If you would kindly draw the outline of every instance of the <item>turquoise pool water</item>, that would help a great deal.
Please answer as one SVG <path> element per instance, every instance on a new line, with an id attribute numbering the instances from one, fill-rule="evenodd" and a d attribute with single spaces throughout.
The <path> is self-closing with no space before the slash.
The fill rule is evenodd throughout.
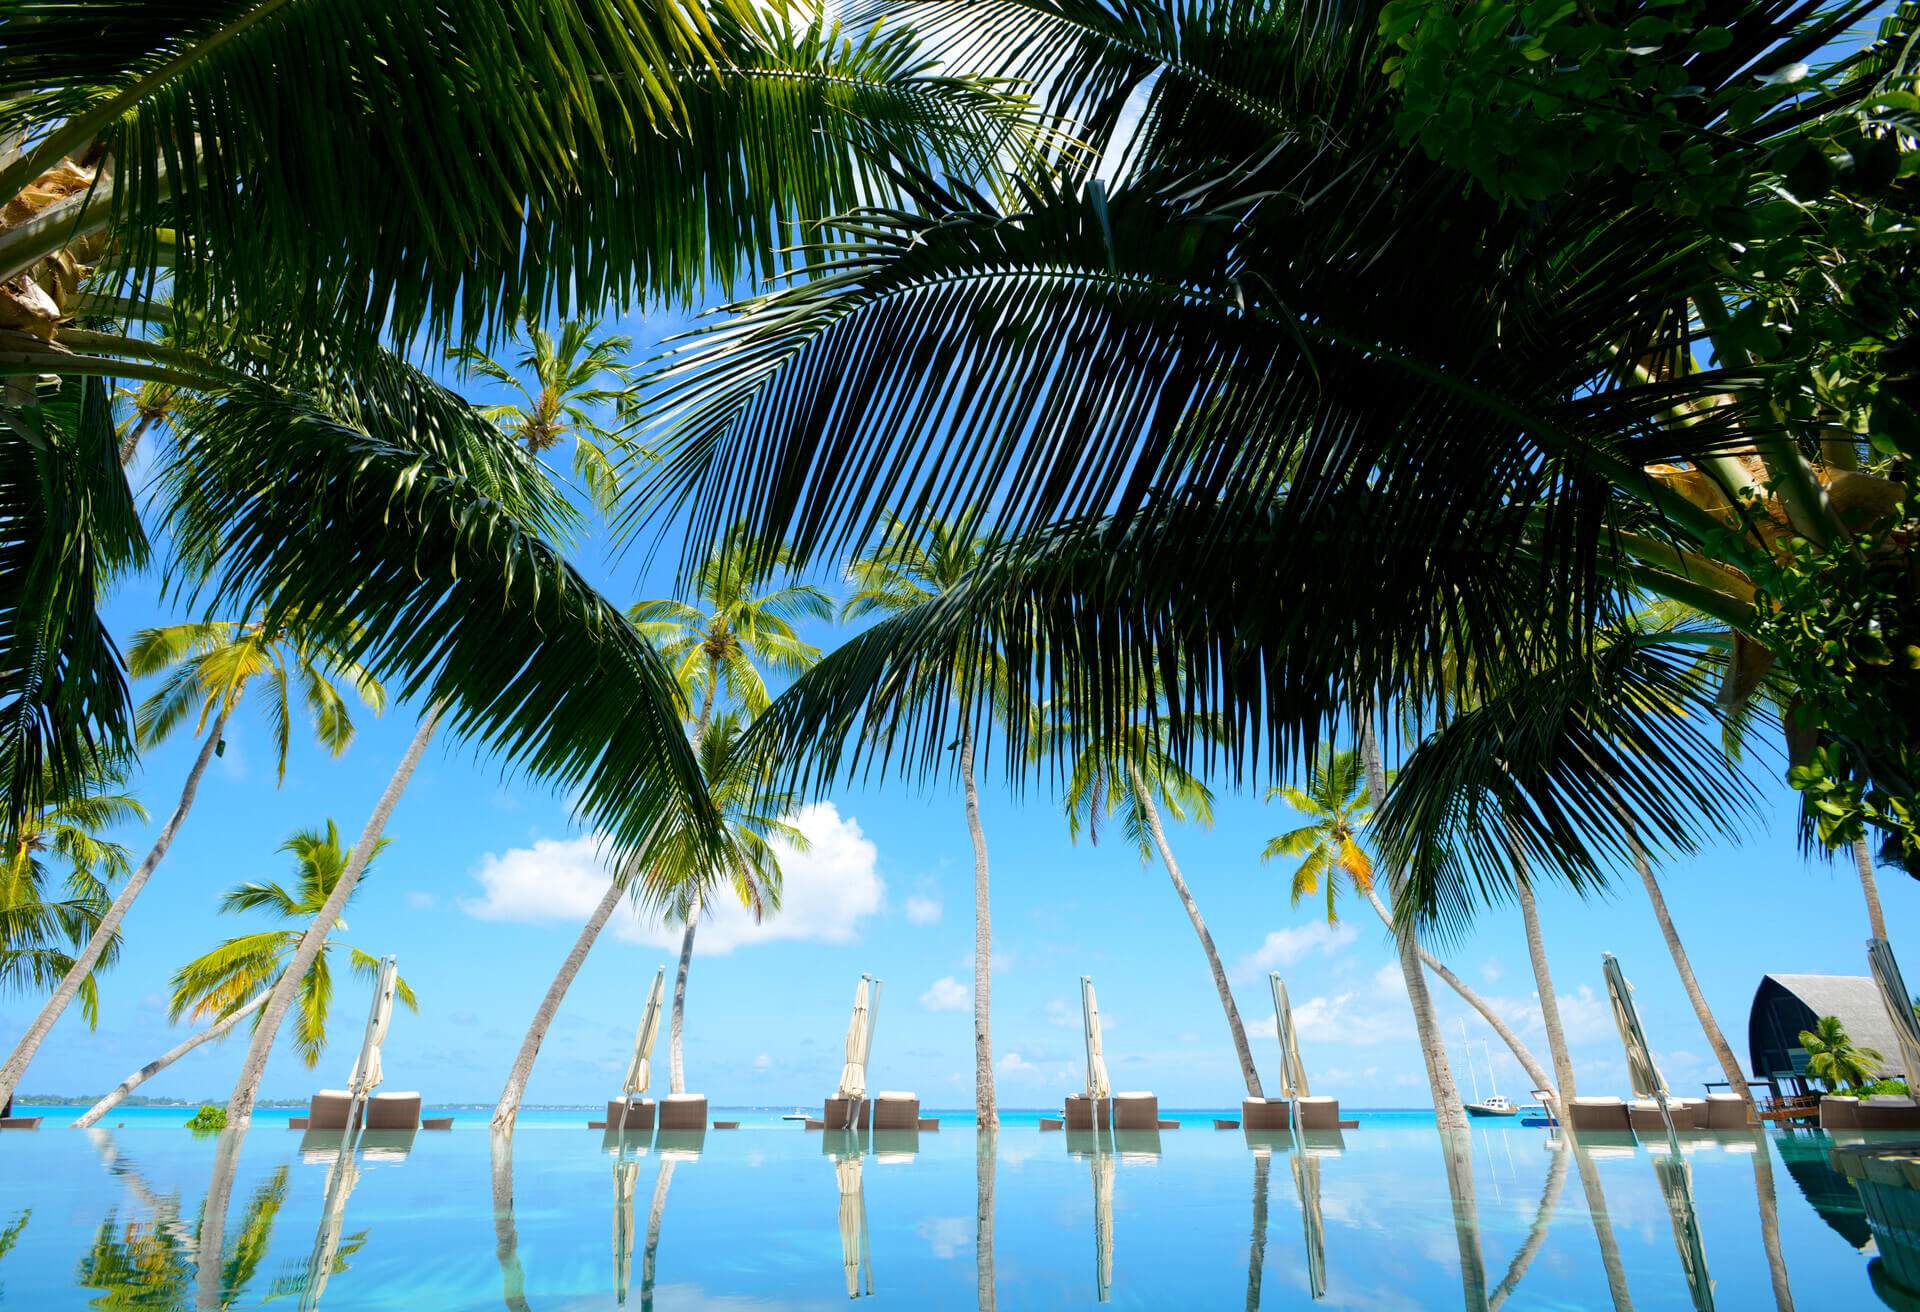
<path id="1" fill-rule="evenodd" d="M 1361 1128 L 1300 1145 L 1211 1129 L 1212 1112 L 1181 1113 L 1182 1128 L 1108 1144 L 1036 1128 L 1035 1113 L 1012 1116 L 985 1154 L 965 1114 L 942 1113 L 942 1130 L 873 1142 L 806 1131 L 769 1111 L 714 1112 L 742 1128 L 614 1149 L 578 1109 L 530 1109 L 506 1152 L 486 1130 L 486 1111 L 458 1108 L 453 1132 L 371 1143 L 343 1168 L 332 1136 L 303 1136 L 265 1112 L 241 1143 L 186 1133 L 181 1109 L 128 1109 L 91 1133 L 64 1128 L 78 1109 L 20 1108 L 48 1116 L 41 1131 L 0 1133 L 0 1306 L 26 1308 L 596 1309 L 623 1306 L 727 1312 L 838 1306 L 853 1292 L 879 1308 L 967 1308 L 990 1296 L 999 1308 L 1189 1308 L 1744 1309 L 1912 1307 L 1884 1279 L 1856 1193 L 1827 1166 L 1825 1136 L 1688 1135 L 1680 1171 L 1668 1150 L 1621 1141 L 1569 1148 L 1540 1129 L 1475 1127 L 1470 1146 L 1449 1155 L 1428 1114 L 1361 1113 Z M 978 1243 L 981 1212 L 991 1213 L 991 1248 Z M 211 1184 L 218 1224 L 202 1221 Z"/>

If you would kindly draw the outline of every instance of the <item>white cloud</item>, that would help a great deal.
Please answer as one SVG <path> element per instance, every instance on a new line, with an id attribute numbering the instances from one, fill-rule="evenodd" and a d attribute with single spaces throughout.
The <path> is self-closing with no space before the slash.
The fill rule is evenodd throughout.
<path id="1" fill-rule="evenodd" d="M 769 1053 L 762 1052 L 753 1059 L 752 1065 L 755 1070 L 765 1071 L 771 1069 L 774 1063 Z"/>
<path id="2" fill-rule="evenodd" d="M 939 899 L 930 897 L 912 896 L 907 899 L 905 905 L 905 914 L 909 922 L 918 925 L 925 925 L 938 922 L 943 916 L 943 905 Z"/>
<path id="3" fill-rule="evenodd" d="M 1333 925 L 1317 920 L 1306 924 L 1268 933 L 1260 948 L 1240 961 L 1236 967 L 1237 974 L 1255 975 L 1293 964 L 1311 954 L 1331 956 L 1355 941 L 1358 932 L 1345 922 Z"/>
<path id="4" fill-rule="evenodd" d="M 1292 1008 L 1298 1034 L 1306 1041 L 1363 1044 L 1405 1040 L 1414 1033 L 1403 974 L 1397 962 L 1389 962 L 1374 973 L 1367 987 L 1331 995 L 1317 995 Z M 1275 1026 L 1269 1017 L 1252 1031 L 1274 1038 Z"/>
<path id="5" fill-rule="evenodd" d="M 880 911 L 886 887 L 877 870 L 877 850 L 853 817 L 842 817 L 831 801 L 801 807 L 790 819 L 810 841 L 806 852 L 776 840 L 774 845 L 783 875 L 782 908 L 756 925 L 750 912 L 729 896 L 710 906 L 695 941 L 702 954 L 725 955 L 738 946 L 778 941 L 848 942 L 855 939 L 861 920 Z M 459 901 L 463 910 L 479 919 L 526 922 L 583 921 L 605 893 L 609 876 L 591 835 L 566 840 L 540 839 L 530 847 L 484 856 L 475 874 L 485 895 Z M 621 939 L 668 949 L 678 948 L 682 928 L 634 913 L 620 913 L 615 930 Z"/>
<path id="6" fill-rule="evenodd" d="M 1015 954 L 1010 952 L 991 952 L 989 960 L 991 973 L 1002 974 L 1011 971 L 1015 964 L 1016 959 Z"/>
<path id="7" fill-rule="evenodd" d="M 1064 998 L 1052 998 L 1047 1003 L 1045 1009 L 1048 1020 L 1052 1025 L 1062 1028 L 1079 1028 L 1082 1024 L 1082 1017 L 1076 1009 L 1071 1008 Z"/>
<path id="8" fill-rule="evenodd" d="M 408 908 L 415 910 L 431 910 L 437 905 L 437 900 L 434 894 L 420 890 L 408 890 L 405 895 L 405 902 Z"/>
<path id="9" fill-rule="evenodd" d="M 997 1067 L 1001 1073 L 1007 1075 L 1018 1075 L 1031 1073 L 1039 1069 L 1035 1064 L 1028 1061 L 1017 1052 L 1009 1051 L 998 1060 Z"/>
<path id="10" fill-rule="evenodd" d="M 974 1239 L 972 1222 L 962 1217 L 927 1217 L 916 1226 L 916 1233 L 927 1242 L 934 1258 L 949 1259 L 972 1247 Z"/>
<path id="11" fill-rule="evenodd" d="M 943 976 L 935 981 L 920 998 L 921 1005 L 929 1011 L 958 1011 L 967 1009 L 971 1003 L 971 989 L 960 983 L 952 976 Z"/>
<path id="12" fill-rule="evenodd" d="M 1480 965 L 1479 972 L 1483 980 L 1489 984 L 1497 982 L 1503 974 L 1503 968 L 1498 960 L 1489 958 Z"/>

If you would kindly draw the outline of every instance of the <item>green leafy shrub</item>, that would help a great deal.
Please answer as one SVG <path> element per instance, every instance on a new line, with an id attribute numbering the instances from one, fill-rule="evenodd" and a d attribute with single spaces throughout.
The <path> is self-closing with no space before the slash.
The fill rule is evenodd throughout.
<path id="1" fill-rule="evenodd" d="M 211 1132 L 225 1130 L 227 1123 L 227 1113 L 225 1108 L 208 1104 L 202 1106 L 187 1123 L 187 1128 L 196 1132 Z"/>

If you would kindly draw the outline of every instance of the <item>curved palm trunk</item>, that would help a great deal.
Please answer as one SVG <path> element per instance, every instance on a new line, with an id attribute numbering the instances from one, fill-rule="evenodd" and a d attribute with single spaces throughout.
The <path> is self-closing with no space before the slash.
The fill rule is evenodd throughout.
<path id="1" fill-rule="evenodd" d="M 524 1293 L 525 1275 L 517 1253 L 517 1227 L 514 1219 L 512 1139 L 511 1132 L 495 1129 L 491 1145 L 491 1183 L 497 1260 L 501 1270 L 503 1301 L 510 1312 L 527 1312 L 529 1305 Z"/>
<path id="2" fill-rule="evenodd" d="M 687 984 L 700 910 L 697 902 L 690 911 L 685 927 L 675 982 L 670 1025 L 670 1093 L 685 1093 L 683 1049 L 683 1023 Z"/>
<path id="3" fill-rule="evenodd" d="M 1488 1299 L 1488 1312 L 1496 1312 L 1522 1280 L 1546 1237 L 1566 1179 L 1568 1150 L 1563 1144 L 1554 1150 L 1541 1200 L 1527 1238 L 1510 1263 L 1507 1271 Z"/>
<path id="4" fill-rule="evenodd" d="M 1417 955 L 1422 964 L 1445 983 L 1483 1018 L 1502 1040 L 1537 1088 L 1551 1088 L 1553 1082 L 1546 1069 L 1505 1020 L 1486 999 L 1469 986 L 1453 971 L 1421 946 Z M 1379 898 L 1377 892 L 1371 888 L 1366 891 L 1368 899 L 1385 927 L 1391 932 L 1394 928 L 1392 913 Z"/>
<path id="5" fill-rule="evenodd" d="M 492 1119 L 495 1131 L 512 1132 L 535 1059 L 560 1005 L 624 891 L 621 881 L 616 876 L 582 929 L 572 948 L 562 963 L 533 1018 L 510 1072 Z"/>
<path id="6" fill-rule="evenodd" d="M 647 1233 L 642 1257 L 642 1312 L 651 1312 L 653 1305 L 657 1266 L 657 1254 L 665 1206 L 676 1163 L 672 1158 L 663 1158 L 659 1165 L 655 1188 L 650 1202 Z"/>
<path id="7" fill-rule="evenodd" d="M 228 1105 L 228 1127 L 244 1132 L 250 1122 L 258 1087 L 279 1028 L 299 986 L 319 954 L 381 838 L 384 829 L 438 724 L 442 708 L 436 704 L 427 712 L 370 817 L 328 899 L 303 934 L 294 955 L 281 974 L 252 1037 L 249 1050 Z"/>
<path id="8" fill-rule="evenodd" d="M 1422 970 L 1422 954 L 1413 927 L 1400 927 L 1373 896 L 1393 935 L 1435 1107 L 1438 1128 L 1444 1133 L 1466 1134 L 1468 1124 L 1461 1099 L 1446 1056 L 1433 1003 Z M 1359 717 L 1358 732 L 1369 788 L 1376 806 L 1383 804 L 1387 791 L 1383 765 L 1370 721 L 1370 710 Z M 1390 882 L 1398 883 L 1396 872 L 1389 871 Z"/>
<path id="9" fill-rule="evenodd" d="M 1510 819 L 1508 825 L 1508 845 L 1518 873 L 1514 888 L 1521 908 L 1527 944 L 1556 1078 L 1556 1088 L 1560 1110 L 1570 1107 L 1577 1094 L 1574 1073 L 1567 1047 L 1534 896 L 1524 858 Z"/>
<path id="10" fill-rule="evenodd" d="M 74 1122 L 72 1128 L 86 1129 L 95 1125 L 103 1116 L 116 1107 L 137 1088 L 201 1045 L 224 1036 L 240 1021 L 260 1008 L 268 999 L 270 992 L 264 989 L 229 1016 L 191 1035 L 162 1056 L 130 1075 Z"/>
<path id="11" fill-rule="evenodd" d="M 974 963 L 974 1041 L 976 1076 L 976 1133 L 985 1133 L 998 1127 L 990 1021 L 991 929 L 988 852 L 979 810 L 978 793 L 974 770 L 974 746 L 971 722 L 962 722 L 960 763 L 966 816 L 974 857 L 975 958 Z M 990 1202 L 991 1180 L 987 1185 Z"/>
<path id="12" fill-rule="evenodd" d="M 1137 768 L 1128 764 L 1130 779 L 1145 816 L 1151 836 L 1203 948 L 1226 1017 L 1249 1098 L 1264 1098 L 1257 1069 L 1229 983 L 1215 945 L 1170 848 L 1159 812 Z"/>
<path id="13" fill-rule="evenodd" d="M 115 898 L 86 945 L 0 1069 L 0 1105 L 9 1105 L 20 1081 L 44 1039 L 90 975 L 103 952 L 114 939 L 125 916 L 164 857 L 195 800 L 203 776 L 220 740 L 229 714 L 224 709 L 216 718 L 187 776 L 177 805 L 145 858 Z"/>
<path id="14" fill-rule="evenodd" d="M 1872 937 L 1886 940 L 1888 936 L 1877 888 L 1871 852 L 1865 838 L 1859 838 L 1852 845 L 1867 907 Z"/>

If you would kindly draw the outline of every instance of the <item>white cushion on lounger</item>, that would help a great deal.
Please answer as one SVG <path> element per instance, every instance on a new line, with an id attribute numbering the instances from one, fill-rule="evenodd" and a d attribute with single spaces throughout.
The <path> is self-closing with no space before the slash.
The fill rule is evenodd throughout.
<path id="1" fill-rule="evenodd" d="M 670 1094 L 663 1100 L 669 1102 L 702 1102 L 706 1101 L 705 1095 L 690 1093 L 681 1093 L 677 1094 Z"/>
<path id="2" fill-rule="evenodd" d="M 885 1091 L 873 1094 L 874 1100 L 895 1101 L 917 1101 L 917 1095 L 911 1092 L 891 1091 Z"/>
<path id="3" fill-rule="evenodd" d="M 1150 1092 L 1134 1091 L 1136 1092 L 1118 1092 L 1113 1095 L 1114 1099 L 1135 1100 L 1153 1099 L 1157 1096 Z"/>

